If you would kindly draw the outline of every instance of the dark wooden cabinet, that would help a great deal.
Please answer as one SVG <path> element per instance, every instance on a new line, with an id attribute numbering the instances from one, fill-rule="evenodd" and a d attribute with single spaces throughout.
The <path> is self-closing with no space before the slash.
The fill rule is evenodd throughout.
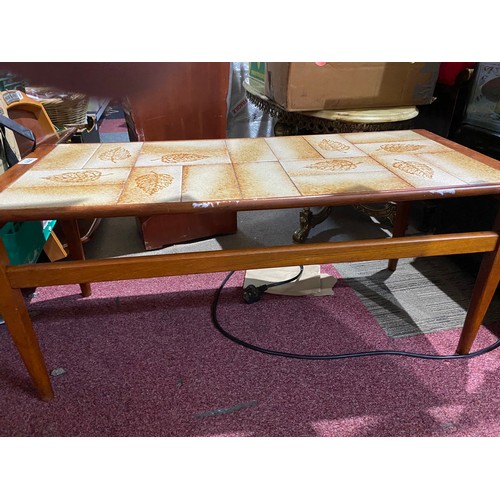
<path id="1" fill-rule="evenodd" d="M 230 63 L 189 62 L 185 63 L 169 64 L 169 70 L 166 77 L 163 73 L 164 82 L 153 89 L 128 99 L 124 107 L 131 140 L 145 141 L 212 139 L 226 138 L 227 97 L 230 72 Z M 237 212 L 229 211 L 223 214 L 161 215 L 137 218 L 146 249 L 155 249 L 166 245 L 224 234 L 234 233 L 237 229 Z"/>

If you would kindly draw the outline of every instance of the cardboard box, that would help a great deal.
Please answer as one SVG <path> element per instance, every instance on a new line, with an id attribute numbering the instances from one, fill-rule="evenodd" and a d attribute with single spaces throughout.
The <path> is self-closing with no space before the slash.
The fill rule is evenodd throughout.
<path id="1" fill-rule="evenodd" d="M 305 62 L 301 63 L 266 62 L 265 95 L 287 110 L 294 111 L 333 109 L 358 109 L 421 105 L 429 104 L 432 100 L 440 63 L 406 63 L 402 62 L 378 63 L 323 63 Z"/>

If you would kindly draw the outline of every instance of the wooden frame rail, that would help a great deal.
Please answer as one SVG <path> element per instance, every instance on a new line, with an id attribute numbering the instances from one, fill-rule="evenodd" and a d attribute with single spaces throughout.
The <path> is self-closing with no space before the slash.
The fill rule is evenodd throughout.
<path id="1" fill-rule="evenodd" d="M 413 236 L 364 240 L 349 242 L 324 243 L 229 250 L 208 251 L 179 254 L 87 260 L 88 261 L 61 262 L 13 266 L 7 266 L 6 274 L 12 288 L 22 288 L 143 278 L 217 272 L 283 266 L 363 261 L 487 252 L 493 251 L 498 244 L 499 236 L 496 232 L 465 233 L 430 236 Z"/>

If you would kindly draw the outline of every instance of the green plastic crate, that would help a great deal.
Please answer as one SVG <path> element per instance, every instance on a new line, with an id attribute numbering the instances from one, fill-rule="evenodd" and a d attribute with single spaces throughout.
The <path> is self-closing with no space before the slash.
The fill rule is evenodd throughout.
<path id="1" fill-rule="evenodd" d="M 263 83 L 265 82 L 265 62 L 250 62 L 249 65 L 249 73 L 250 77 L 254 79 Z"/>
<path id="2" fill-rule="evenodd" d="M 22 222 L 6 223 L 0 230 L 0 235 L 9 256 L 10 261 L 14 265 L 35 263 L 38 259 L 49 236 L 54 226 L 56 221 L 30 221 L 28 222 Z"/>

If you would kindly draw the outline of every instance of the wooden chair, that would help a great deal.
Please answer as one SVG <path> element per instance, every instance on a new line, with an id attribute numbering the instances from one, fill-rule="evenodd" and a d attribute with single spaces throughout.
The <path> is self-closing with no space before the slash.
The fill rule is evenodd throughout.
<path id="1" fill-rule="evenodd" d="M 61 133 L 57 131 L 42 104 L 31 98 L 21 91 L 17 90 L 9 90 L 1 93 L 2 107 L 11 119 L 31 130 L 35 136 L 37 145 L 64 142 L 75 130 L 67 130 Z M 52 230 L 43 249 L 49 260 L 54 261 L 62 259 L 67 256 L 67 252 L 59 239 Z M 15 152 L 19 155 L 21 159 L 31 152 L 33 146 L 32 142 L 18 134 L 12 134 L 9 139 Z"/>

